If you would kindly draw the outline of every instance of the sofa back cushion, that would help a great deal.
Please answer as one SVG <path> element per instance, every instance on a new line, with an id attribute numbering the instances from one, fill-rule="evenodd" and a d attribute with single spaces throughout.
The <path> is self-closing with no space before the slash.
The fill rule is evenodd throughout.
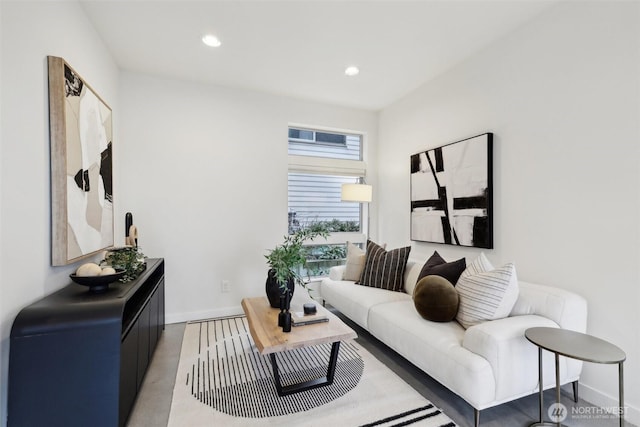
<path id="1" fill-rule="evenodd" d="M 418 280 L 417 280 L 423 264 L 424 262 L 413 259 L 409 259 L 406 264 L 404 280 L 404 290 L 408 295 L 413 295 L 414 291 L 416 285 Z"/>

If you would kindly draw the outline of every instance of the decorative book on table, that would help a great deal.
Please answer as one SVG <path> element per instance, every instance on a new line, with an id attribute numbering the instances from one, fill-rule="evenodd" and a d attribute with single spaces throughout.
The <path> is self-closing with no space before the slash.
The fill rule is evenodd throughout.
<path id="1" fill-rule="evenodd" d="M 317 313 L 315 314 L 305 314 L 301 310 L 296 312 L 292 312 L 292 326 L 299 326 L 325 322 L 329 321 L 328 317 L 324 314 Z"/>

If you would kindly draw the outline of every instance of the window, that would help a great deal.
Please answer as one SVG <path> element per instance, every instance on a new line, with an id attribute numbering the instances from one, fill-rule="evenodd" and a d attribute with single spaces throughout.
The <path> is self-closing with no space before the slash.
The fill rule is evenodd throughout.
<path id="1" fill-rule="evenodd" d="M 303 277 L 325 276 L 331 266 L 344 264 L 346 256 L 346 241 L 361 244 L 365 243 L 363 212 L 367 207 L 359 203 L 341 202 L 341 186 L 345 183 L 354 183 L 366 174 L 362 152 L 363 140 L 362 135 L 350 133 L 294 127 L 290 127 L 288 133 L 289 172 L 288 179 L 288 227 L 290 233 L 317 223 L 322 223 L 328 227 L 331 235 L 324 244 L 308 244 L 307 269 L 300 272 Z"/>
<path id="2" fill-rule="evenodd" d="M 346 135 L 326 132 L 320 132 L 309 130 L 290 128 L 289 131 L 289 141 L 291 147 L 291 143 L 308 143 L 325 144 L 346 146 Z"/>
<path id="3" fill-rule="evenodd" d="M 360 208 L 358 203 L 351 203 L 341 202 L 341 187 L 343 183 L 353 183 L 355 178 L 333 175 L 290 172 L 288 181 L 289 217 L 289 232 L 291 233 L 310 224 L 319 222 L 327 224 L 331 223 L 337 231 L 355 231 L 360 232 Z"/>

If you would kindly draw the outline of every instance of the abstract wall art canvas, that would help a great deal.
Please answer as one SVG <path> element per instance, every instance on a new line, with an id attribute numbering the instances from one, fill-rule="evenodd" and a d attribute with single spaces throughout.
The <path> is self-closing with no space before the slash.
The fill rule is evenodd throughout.
<path id="1" fill-rule="evenodd" d="M 411 240 L 492 249 L 493 244 L 492 185 L 492 151 L 493 133 L 487 133 L 418 153 L 411 156 Z"/>
<path id="2" fill-rule="evenodd" d="M 51 166 L 52 265 L 66 265 L 114 245 L 113 218 L 112 155 L 112 111 L 72 67 L 61 58 L 48 56 Z"/>

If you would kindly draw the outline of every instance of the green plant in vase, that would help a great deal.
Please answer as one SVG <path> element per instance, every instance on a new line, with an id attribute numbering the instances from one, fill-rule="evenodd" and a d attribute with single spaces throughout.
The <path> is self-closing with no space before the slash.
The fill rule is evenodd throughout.
<path id="1" fill-rule="evenodd" d="M 142 252 L 139 247 L 129 246 L 124 247 L 109 249 L 100 264 L 104 266 L 110 266 L 117 270 L 125 270 L 125 275 L 119 280 L 124 283 L 125 283 L 135 279 L 146 267 L 145 256 Z"/>
<path id="2" fill-rule="evenodd" d="M 327 237 L 328 233 L 325 227 L 320 224 L 315 224 L 284 237 L 284 242 L 271 250 L 265 257 L 270 268 L 268 275 L 266 287 L 267 293 L 271 306 L 277 308 L 279 307 L 279 297 L 284 294 L 289 290 L 293 295 L 293 290 L 295 283 L 304 284 L 303 279 L 299 273 L 299 267 L 306 266 L 307 250 L 303 245 L 306 241 L 311 240 L 317 237 Z"/>

